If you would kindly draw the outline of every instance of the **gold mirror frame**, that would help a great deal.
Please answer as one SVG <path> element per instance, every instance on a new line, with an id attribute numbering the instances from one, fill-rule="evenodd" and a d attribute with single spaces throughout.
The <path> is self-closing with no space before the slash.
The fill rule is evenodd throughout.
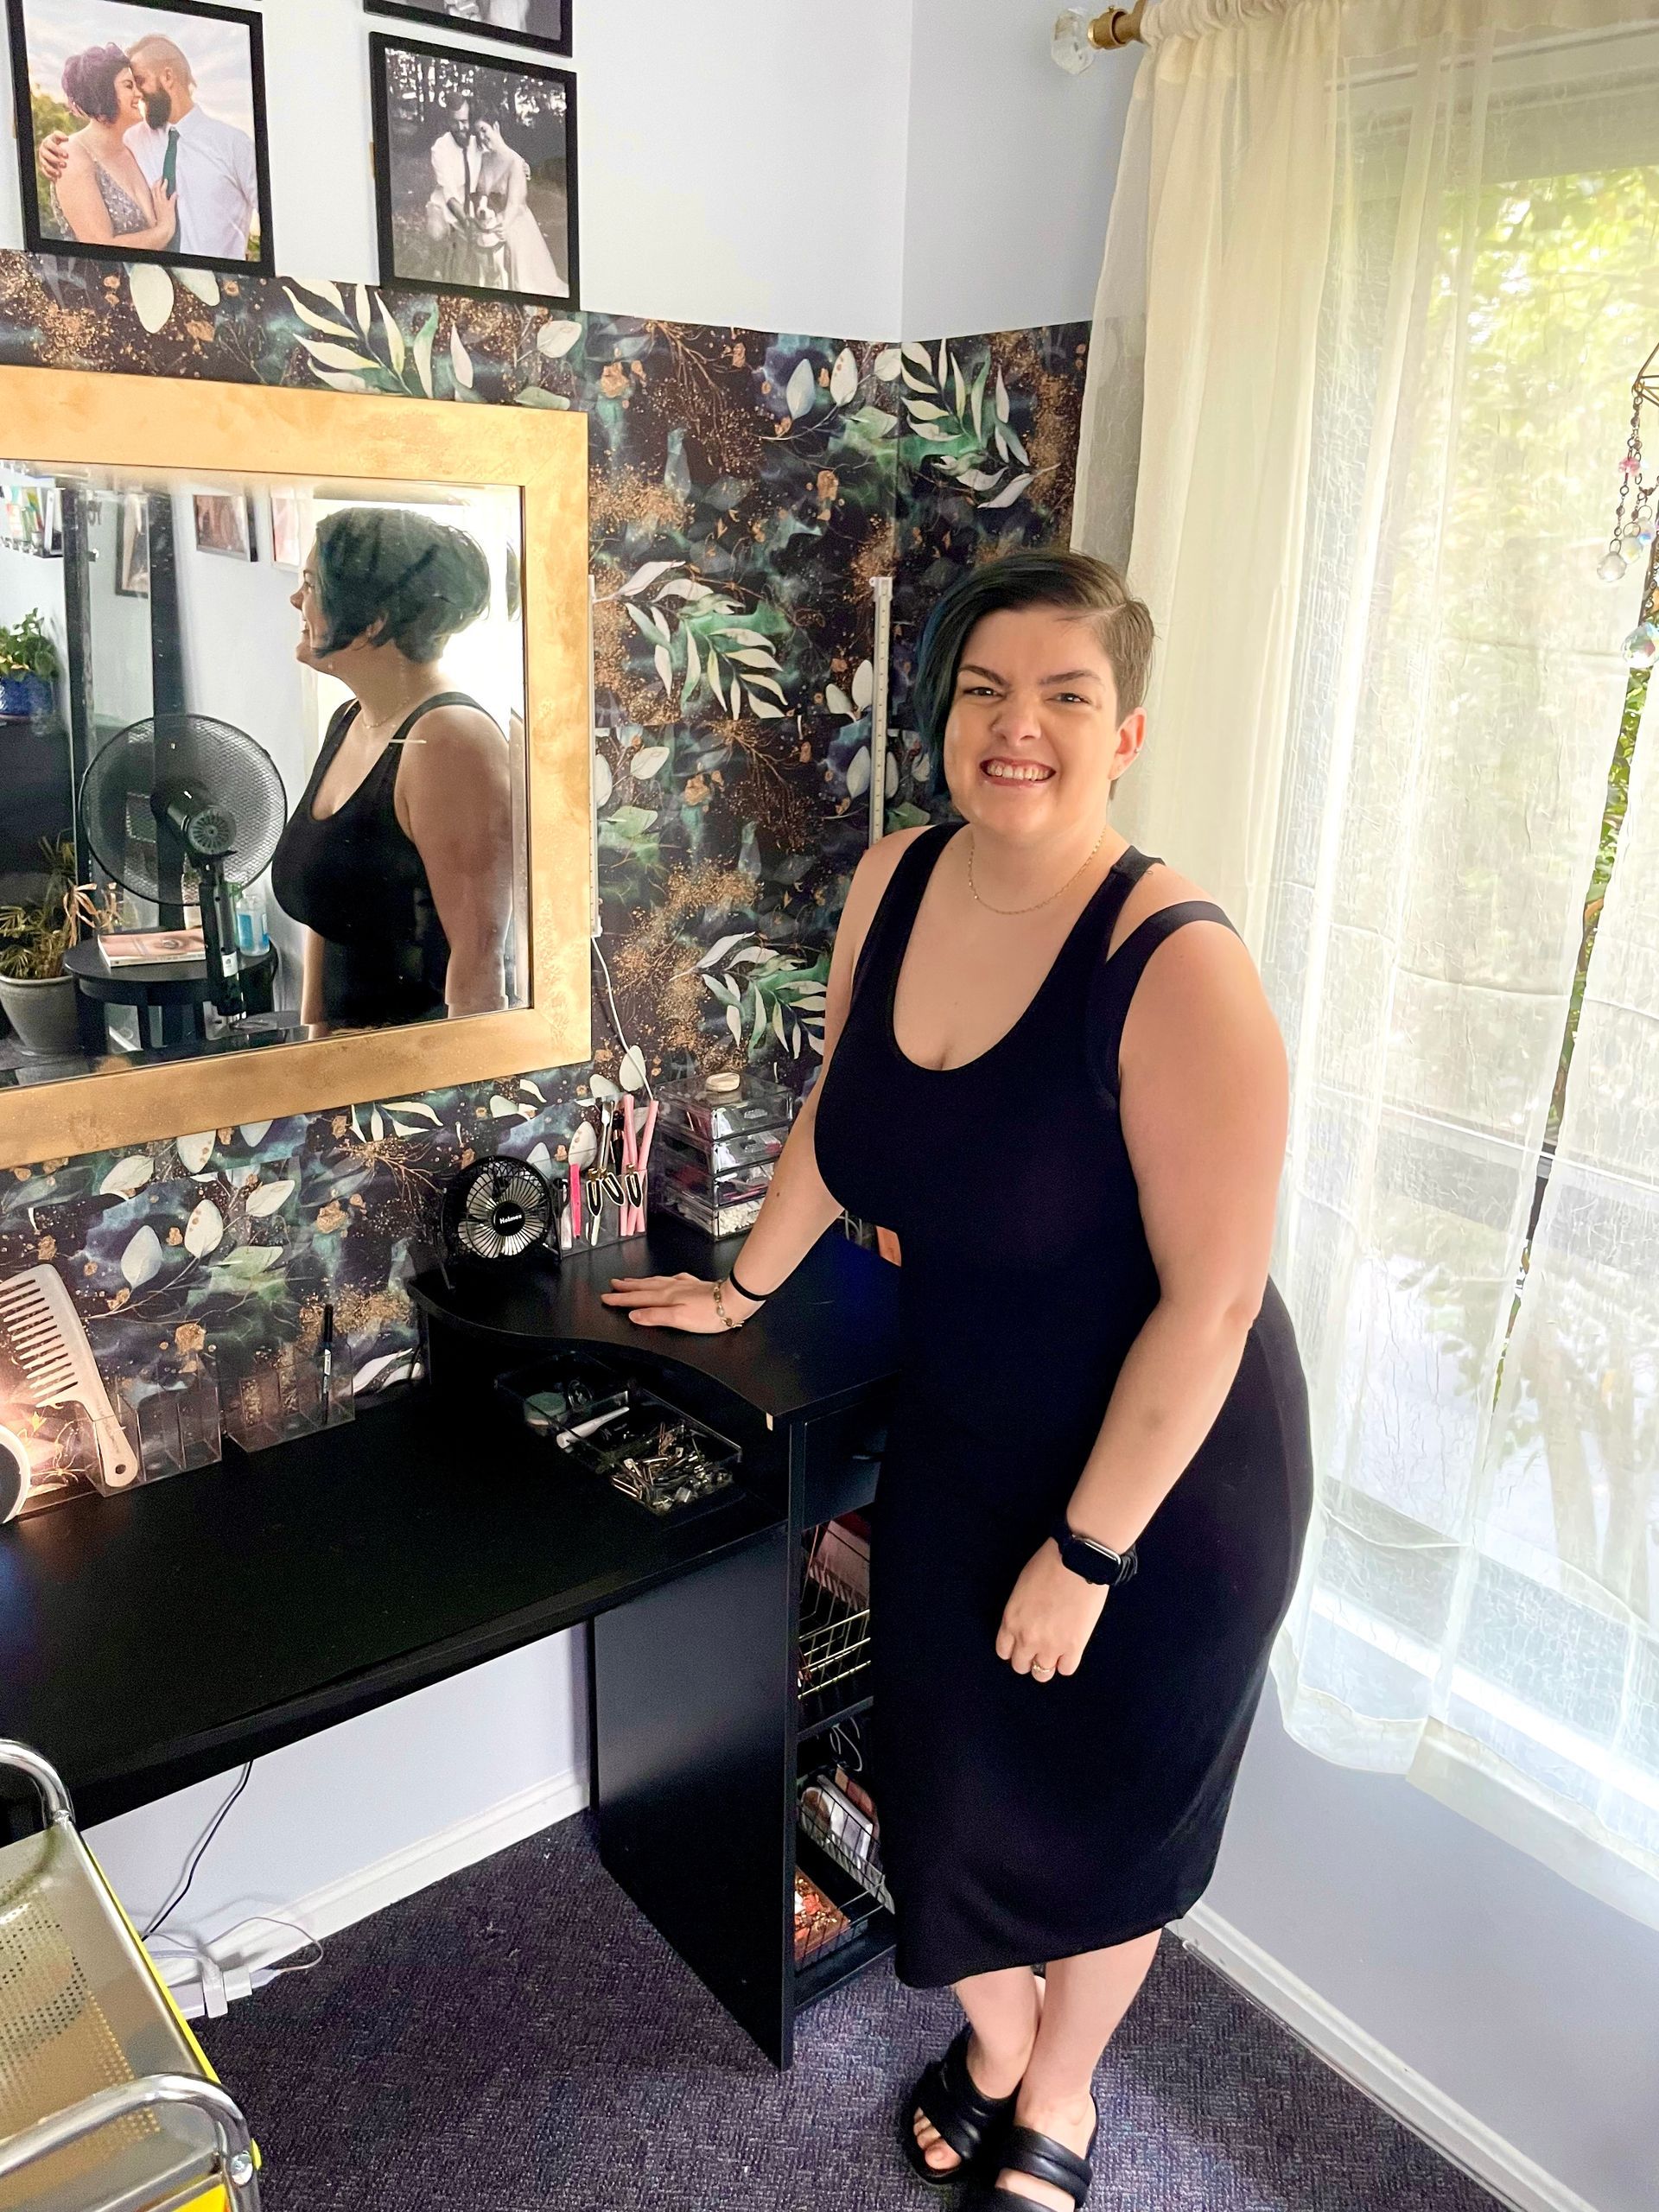
<path id="1" fill-rule="evenodd" d="M 0 423 L 8 455 L 37 464 L 517 487 L 522 498 L 531 1005 L 518 1010 L 229 1052 L 0 1090 L 0 1167 L 556 1067 L 589 1059 L 590 795 L 588 611 L 587 419 L 579 413 L 0 365 Z"/>

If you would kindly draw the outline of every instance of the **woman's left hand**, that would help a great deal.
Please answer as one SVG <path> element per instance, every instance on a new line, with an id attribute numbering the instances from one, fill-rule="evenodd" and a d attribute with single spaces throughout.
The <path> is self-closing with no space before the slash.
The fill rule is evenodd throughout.
<path id="1" fill-rule="evenodd" d="M 1054 1541 L 1047 1539 L 1024 1568 L 1007 1604 L 996 1640 L 996 1655 L 1019 1672 L 1040 1681 L 1075 1672 L 1109 1594 L 1108 1586 L 1091 1584 L 1065 1567 Z"/>

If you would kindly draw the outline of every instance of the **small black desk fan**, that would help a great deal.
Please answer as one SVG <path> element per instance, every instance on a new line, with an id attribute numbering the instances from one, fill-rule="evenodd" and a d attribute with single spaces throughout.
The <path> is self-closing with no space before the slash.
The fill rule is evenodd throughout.
<path id="1" fill-rule="evenodd" d="M 79 803 L 83 834 L 99 867 L 127 891 L 161 907 L 163 926 L 181 926 L 187 896 L 194 895 L 200 909 L 210 1000 L 220 1014 L 235 1020 L 245 1011 L 228 867 L 233 861 L 237 883 L 251 884 L 270 863 L 286 820 L 286 796 L 276 765 L 254 739 L 235 726 L 204 715 L 184 713 L 143 718 L 117 734 L 92 760 L 82 779 Z"/>

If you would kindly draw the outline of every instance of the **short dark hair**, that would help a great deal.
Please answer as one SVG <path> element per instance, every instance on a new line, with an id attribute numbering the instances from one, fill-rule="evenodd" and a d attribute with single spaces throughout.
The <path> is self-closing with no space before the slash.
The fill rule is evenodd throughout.
<path id="1" fill-rule="evenodd" d="M 114 88 L 121 74 L 131 66 L 128 54 L 118 45 L 112 43 L 88 48 L 68 58 L 61 74 L 61 86 L 67 100 L 76 111 L 91 119 L 107 124 L 114 122 L 119 111 Z"/>
<path id="2" fill-rule="evenodd" d="M 416 662 L 435 658 L 448 639 L 476 620 L 490 604 L 490 575 L 485 552 L 467 533 L 405 509 L 365 505 L 343 508 L 324 518 L 317 528 L 315 555 L 318 596 L 328 628 L 321 652 L 333 652 L 379 625 L 376 641 L 394 645 Z"/>
<path id="3" fill-rule="evenodd" d="M 1086 620 L 1112 667 L 1120 721 L 1134 712 L 1144 700 L 1154 638 L 1150 612 L 1129 590 L 1121 572 L 1104 560 L 1062 548 L 1021 550 L 986 561 L 954 582 L 938 601 L 925 626 L 918 651 L 914 691 L 918 722 L 925 740 L 935 747 L 942 741 L 952 701 L 962 653 L 975 626 L 988 615 L 1009 609 L 1043 606 Z"/>

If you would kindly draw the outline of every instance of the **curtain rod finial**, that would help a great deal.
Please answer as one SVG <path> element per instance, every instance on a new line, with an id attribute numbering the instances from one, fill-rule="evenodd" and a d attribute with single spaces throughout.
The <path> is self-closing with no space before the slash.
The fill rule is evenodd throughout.
<path id="1" fill-rule="evenodd" d="M 1069 73 L 1079 74 L 1091 66 L 1097 51 L 1118 48 L 1141 41 L 1141 23 L 1147 0 L 1135 0 L 1133 7 L 1110 9 L 1091 16 L 1087 10 L 1073 8 L 1064 10 L 1055 21 L 1051 44 L 1052 55 L 1057 64 Z"/>

